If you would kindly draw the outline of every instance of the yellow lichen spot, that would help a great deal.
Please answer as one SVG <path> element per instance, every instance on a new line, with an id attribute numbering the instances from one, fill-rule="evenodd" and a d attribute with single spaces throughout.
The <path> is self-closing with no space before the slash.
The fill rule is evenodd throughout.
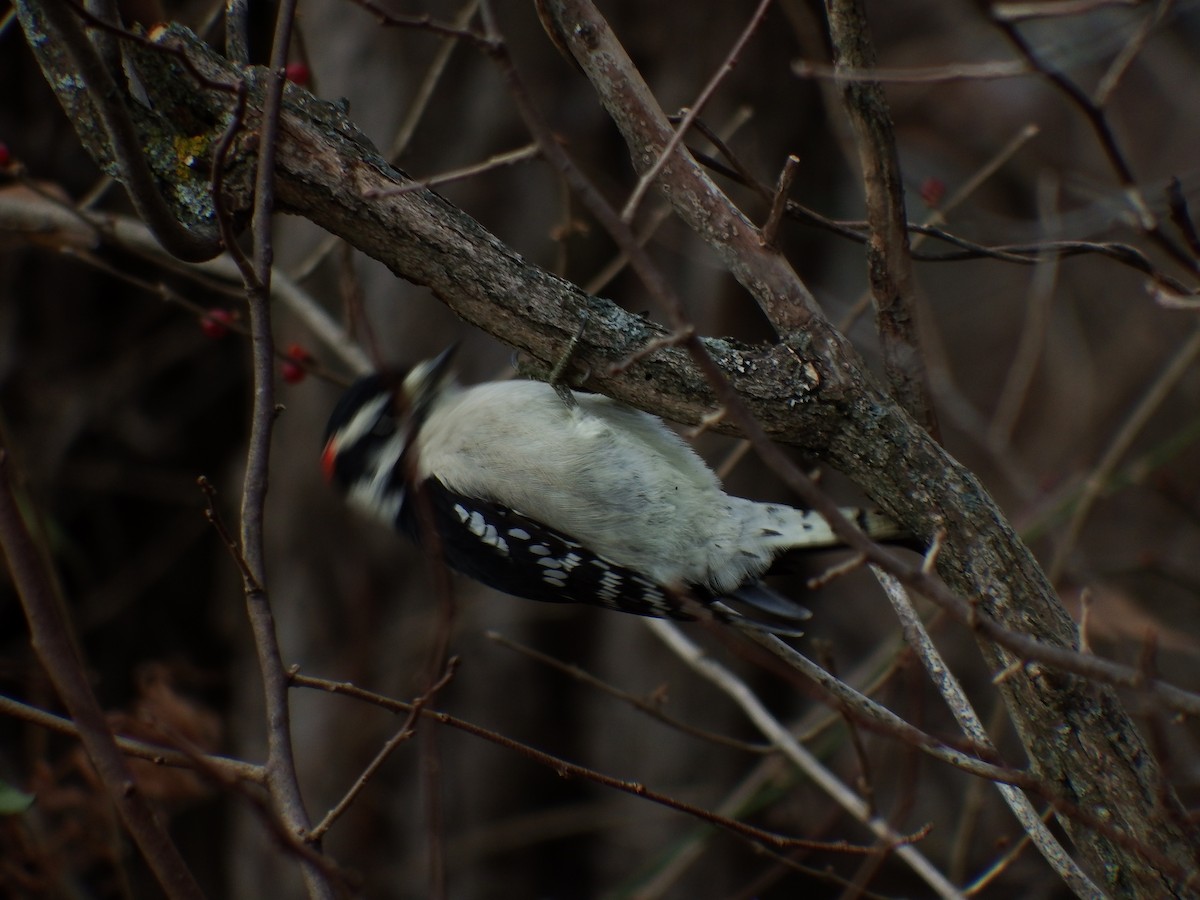
<path id="1" fill-rule="evenodd" d="M 173 140 L 177 163 L 177 175 L 182 180 L 189 179 L 193 172 L 201 163 L 207 153 L 210 141 L 207 135 L 202 134 L 197 136 L 188 136 L 176 135 Z"/>

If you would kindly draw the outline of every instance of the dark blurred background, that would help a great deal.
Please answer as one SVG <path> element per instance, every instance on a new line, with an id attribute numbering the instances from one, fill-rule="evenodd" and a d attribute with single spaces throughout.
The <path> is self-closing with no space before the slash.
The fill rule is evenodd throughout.
<path id="1" fill-rule="evenodd" d="M 264 755 L 261 690 L 236 567 L 203 515 L 202 474 L 216 487 L 220 512 L 235 528 L 249 414 L 249 343 L 234 330 L 222 336 L 197 310 L 241 311 L 239 297 L 149 259 L 108 248 L 69 251 L 9 234 L 0 216 L 0 427 L 58 573 L 102 704 L 128 713 L 148 705 L 224 752 L 258 762 Z M 1031 266 L 983 259 L 917 264 L 927 359 L 946 446 L 977 473 L 1044 561 L 1064 552 L 1063 600 L 1091 591 L 1090 637 L 1099 651 L 1133 663 L 1149 630 L 1157 635 L 1161 671 L 1183 686 L 1198 684 L 1200 633 L 1200 370 L 1190 361 L 1135 437 L 1073 548 L 1061 549 L 1069 513 L 1090 473 L 1195 330 L 1195 309 L 1166 309 L 1147 294 L 1145 274 L 1094 254 Z M 784 868 L 733 838 L 674 812 L 538 766 L 490 743 L 430 724 L 398 750 L 327 838 L 328 853 L 362 878 L 364 897 L 425 897 L 435 799 L 452 898 L 840 896 L 839 884 Z M 762 741 L 744 716 L 630 616 L 514 600 L 457 579 L 452 651 L 463 660 L 439 707 L 565 758 L 790 835 L 869 844 L 870 835 L 777 760 L 695 739 L 489 639 L 492 630 L 583 668 L 632 695 L 657 695 L 671 716 L 726 736 Z M 404 699 L 419 694 L 440 615 L 427 564 L 415 549 L 350 513 L 322 482 L 315 459 L 338 384 L 312 376 L 281 385 L 268 512 L 270 586 L 286 665 Z M 1026 75 L 889 85 L 912 220 L 923 221 L 1032 125 L 1037 128 L 945 220 L 947 230 L 987 245 L 1062 239 L 1132 243 L 1174 277 L 1185 277 L 1134 228 L 1120 187 L 1086 119 L 1043 79 Z M 1194 213 L 1200 210 L 1200 4 L 1113 5 L 1021 26 L 1041 56 L 1094 92 L 1142 27 L 1150 30 L 1107 96 L 1108 117 L 1154 210 L 1166 216 L 1165 183 L 1178 176 Z M 862 218 L 862 192 L 847 125 L 830 83 L 793 74 L 793 61 L 829 62 L 820 3 L 780 0 L 702 116 L 761 180 L 772 184 L 789 152 L 802 161 L 791 197 L 832 218 Z M 0 780 L 39 793 L 25 826 L 3 820 L 0 884 L 27 896 L 154 896 L 155 889 L 116 836 L 70 741 L 0 719 Z M 508 376 L 512 352 L 460 323 L 428 293 L 356 253 L 343 252 L 306 221 L 279 217 L 275 259 L 341 319 L 346 295 L 359 294 L 382 361 L 411 362 L 460 339 L 465 380 Z M 347 100 L 351 118 L 385 151 L 393 145 L 443 41 L 426 31 L 384 28 L 352 2 L 304 0 L 296 49 L 320 97 Z M 863 733 L 875 804 L 903 832 L 934 825 L 920 849 L 960 882 L 978 875 L 1023 836 L 994 789 L 925 759 L 889 738 Z M 529 260 L 587 285 L 616 253 L 547 165 L 530 162 L 438 188 Z M 872 579 L 859 572 L 804 600 L 817 611 L 802 646 L 860 687 L 882 674 L 876 697 L 924 729 L 953 737 L 955 725 L 895 639 L 895 623 Z M 298 896 L 295 868 L 238 797 L 183 780 L 161 788 L 179 842 L 212 897 Z M 529 142 L 494 64 L 463 45 L 454 49 L 397 165 L 424 179 Z M 600 4 L 666 111 L 691 104 L 750 17 L 754 4 L 673 2 Z M 636 182 L 623 143 L 582 77 L 548 42 L 529 3 L 495 4 L 520 74 L 571 153 L 617 205 Z M 78 202 L 101 182 L 12 22 L 0 35 L 0 140 L 39 188 Z M 319 819 L 401 723 L 385 712 L 341 698 L 295 690 L 293 728 L 309 812 Z M 1016 56 L 978 3 L 868 3 L 881 67 L 932 67 L 1010 61 Z M 704 332 L 763 342 L 771 333 L 753 303 L 686 227 L 668 217 L 649 245 Z M 808 746 L 852 785 L 860 770 L 845 727 L 809 691 L 697 626 L 687 632 L 743 676 L 783 721 L 826 726 Z M 847 322 L 867 285 L 861 244 L 794 221 L 783 227 L 782 247 L 834 321 Z M 49 709 L 58 704 L 35 660 L 10 582 L 0 577 L 0 691 Z M 1197 805 L 1197 731 L 1127 698 L 1186 805 Z M 943 623 L 934 633 L 1014 766 L 1024 761 L 968 634 Z M 812 852 L 797 858 L 889 896 L 926 896 L 929 890 L 893 857 L 863 876 L 863 857 Z M 1026 849 L 980 896 L 1066 896 L 1035 851 Z M 274 322 L 280 348 L 299 345 L 333 373 L 350 375 L 337 357 L 281 306 Z M 733 493 L 793 500 L 751 455 L 726 478 Z M 635 277 L 624 272 L 598 293 L 663 320 Z M 166 15 L 201 30 L 217 3 L 169 3 Z M 877 355 L 869 311 L 847 327 L 866 357 Z M 756 222 L 767 209 L 746 189 L 721 181 Z M 734 444 L 704 435 L 696 446 L 715 466 Z M 453 3 L 391 5 L 452 20 Z M 784 589 L 794 591 L 837 556 L 811 561 Z M 115 273 L 167 286 L 186 302 L 171 302 Z M 128 213 L 121 189 L 110 186 L 96 208 Z M 0 183 L 0 208 L 30 186 L 9 176 Z M 824 482 L 849 503 L 864 499 L 829 471 Z M 661 201 L 651 193 L 640 221 L 649 222 Z"/>

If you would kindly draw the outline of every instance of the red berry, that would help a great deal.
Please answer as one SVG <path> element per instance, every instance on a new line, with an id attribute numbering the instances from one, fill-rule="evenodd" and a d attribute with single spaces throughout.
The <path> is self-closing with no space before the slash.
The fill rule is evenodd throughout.
<path id="1" fill-rule="evenodd" d="M 946 189 L 945 183 L 939 178 L 931 176 L 923 181 L 918 192 L 925 205 L 931 209 L 936 209 L 940 204 L 944 196 Z"/>
<path id="2" fill-rule="evenodd" d="M 223 308 L 215 308 L 205 312 L 200 318 L 200 326 L 205 336 L 211 339 L 220 339 L 228 334 L 230 324 L 234 322 L 236 317 L 230 310 Z"/>
<path id="3" fill-rule="evenodd" d="M 308 365 L 312 363 L 313 357 L 301 346 L 293 343 L 288 349 L 286 357 L 281 364 L 280 371 L 282 379 L 289 384 L 297 384 L 306 378 Z"/>
<path id="4" fill-rule="evenodd" d="M 301 86 L 306 86 L 310 83 L 311 77 L 311 73 L 309 68 L 304 62 L 292 62 L 285 65 L 285 77 L 290 81 Z"/>

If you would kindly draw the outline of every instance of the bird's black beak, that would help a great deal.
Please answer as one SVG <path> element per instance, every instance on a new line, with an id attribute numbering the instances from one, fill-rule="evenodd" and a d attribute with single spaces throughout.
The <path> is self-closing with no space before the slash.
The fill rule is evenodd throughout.
<path id="1" fill-rule="evenodd" d="M 436 383 L 444 378 L 453 362 L 459 346 L 459 342 L 455 341 L 448 346 L 439 354 L 427 363 L 428 367 L 428 379 L 430 383 Z"/>

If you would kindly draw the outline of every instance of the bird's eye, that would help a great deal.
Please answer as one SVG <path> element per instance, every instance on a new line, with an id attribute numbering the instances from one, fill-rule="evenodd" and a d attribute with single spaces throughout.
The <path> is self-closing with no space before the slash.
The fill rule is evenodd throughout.
<path id="1" fill-rule="evenodd" d="M 375 421 L 370 431 L 370 436 L 378 438 L 388 438 L 395 434 L 396 429 L 394 421 L 387 417 L 381 417 Z"/>

